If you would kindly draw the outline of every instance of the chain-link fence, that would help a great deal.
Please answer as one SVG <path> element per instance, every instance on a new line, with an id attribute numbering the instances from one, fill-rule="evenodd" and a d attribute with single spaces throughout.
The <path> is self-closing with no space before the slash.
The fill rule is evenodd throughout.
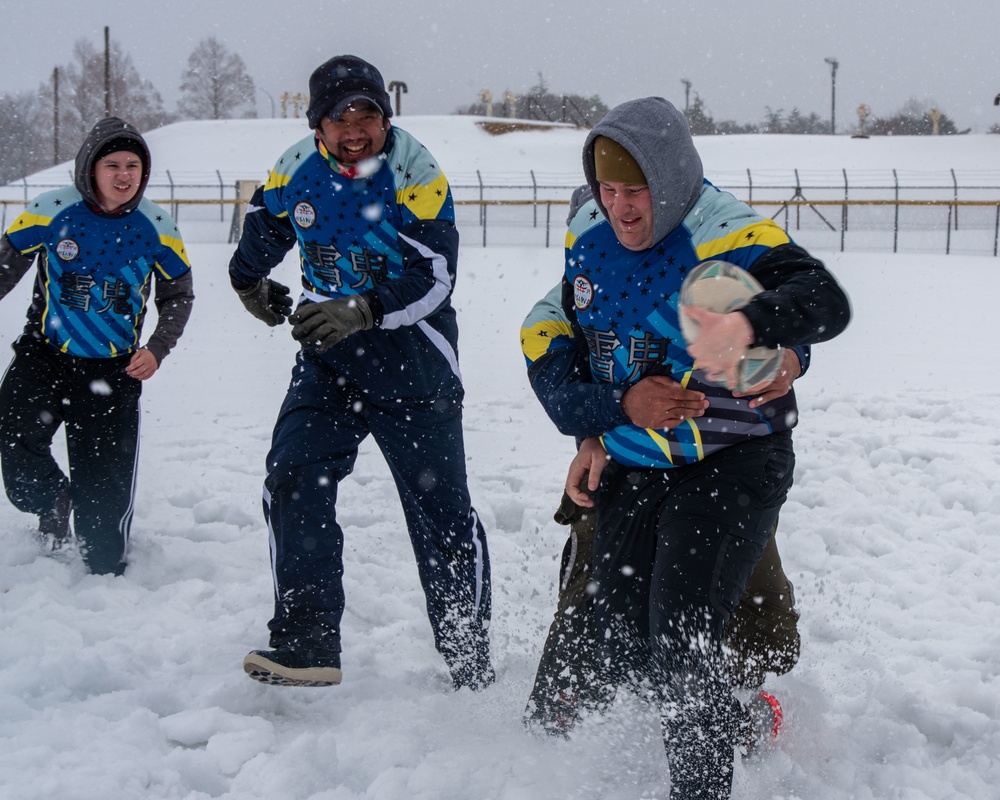
<path id="1" fill-rule="evenodd" d="M 748 170 L 741 172 L 721 172 L 707 176 L 716 186 L 730 192 L 781 224 L 796 241 L 813 250 L 979 254 L 997 256 L 1000 239 L 1000 171 L 964 172 L 945 170 L 922 172 L 887 170 L 826 171 Z M 487 173 L 449 175 L 456 204 L 457 222 L 465 245 L 562 247 L 569 196 L 582 180 L 582 175 L 531 172 Z M 169 209 L 180 224 L 187 241 L 236 241 L 246 200 L 246 178 L 219 172 L 176 174 L 154 174 L 145 195 Z M 36 194 L 55 187 L 24 181 L 0 188 L 0 224 L 5 229 Z"/>

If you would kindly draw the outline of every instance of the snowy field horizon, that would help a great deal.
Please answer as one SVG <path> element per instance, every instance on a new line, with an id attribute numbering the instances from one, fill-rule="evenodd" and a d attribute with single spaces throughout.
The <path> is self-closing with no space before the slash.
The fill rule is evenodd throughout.
<path id="1" fill-rule="evenodd" d="M 266 530 L 259 511 L 264 457 L 296 350 L 287 327 L 271 330 L 246 314 L 228 285 L 225 225 L 184 227 L 198 296 L 186 335 L 142 393 L 143 427 L 130 567 L 122 578 L 86 575 L 80 566 L 39 557 L 31 536 L 36 521 L 0 498 L 0 629 L 7 656 L 0 665 L 0 797 L 16 800 L 274 800 L 667 800 L 669 777 L 655 714 L 637 699 L 622 696 L 606 716 L 587 720 L 569 740 L 538 739 L 520 720 L 555 601 L 558 560 L 566 532 L 552 520 L 574 443 L 556 432 L 529 389 L 517 337 L 524 314 L 562 274 L 561 247 L 478 245 L 478 229 L 464 230 L 454 303 L 459 314 L 469 486 L 488 533 L 494 575 L 492 650 L 499 680 L 485 692 L 454 691 L 434 646 L 392 478 L 375 446 L 366 441 L 355 472 L 341 487 L 338 515 L 346 531 L 343 685 L 327 689 L 289 689 L 259 685 L 244 676 L 240 663 L 247 650 L 264 646 L 272 606 Z M 736 766 L 734 800 L 991 800 L 1000 784 L 1000 560 L 1000 376 L 996 368 L 1000 258 L 961 254 L 830 251 L 815 250 L 849 291 L 855 318 L 843 336 L 815 348 L 813 367 L 796 385 L 800 408 L 795 483 L 783 512 L 777 540 L 801 610 L 802 660 L 790 674 L 766 682 L 786 706 L 786 733 L 775 751 Z M 752 169 L 995 173 L 1000 135 L 855 140 L 845 137 L 698 137 L 708 175 Z M 538 170 L 578 175 L 583 131 L 572 129 L 488 136 L 459 117 L 401 117 L 396 122 L 421 138 L 449 174 Z M 180 124 L 149 133 L 154 164 L 177 173 L 222 169 L 260 180 L 284 149 L 308 132 L 300 119 Z M 31 289 L 28 277 L 4 301 L 0 339 L 11 343 L 22 327 Z M 296 286 L 294 252 L 274 276 Z"/>

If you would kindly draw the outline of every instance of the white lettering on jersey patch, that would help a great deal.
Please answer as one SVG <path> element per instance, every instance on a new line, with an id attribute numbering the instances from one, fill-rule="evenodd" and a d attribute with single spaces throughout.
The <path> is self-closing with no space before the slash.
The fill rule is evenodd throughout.
<path id="1" fill-rule="evenodd" d="M 579 275 L 574 278 L 573 284 L 574 292 L 574 301 L 575 305 L 578 310 L 586 310 L 592 303 L 594 299 L 594 289 L 593 285 L 589 279 L 583 275 Z"/>
<path id="2" fill-rule="evenodd" d="M 73 239 L 63 239 L 58 242 L 55 249 L 56 254 L 61 261 L 72 261 L 78 256 L 80 251 L 79 246 Z"/>
<path id="3" fill-rule="evenodd" d="M 309 203 L 304 201 L 296 204 L 293 213 L 295 221 L 302 229 L 307 229 L 313 226 L 316 221 L 316 213 L 315 208 Z"/>

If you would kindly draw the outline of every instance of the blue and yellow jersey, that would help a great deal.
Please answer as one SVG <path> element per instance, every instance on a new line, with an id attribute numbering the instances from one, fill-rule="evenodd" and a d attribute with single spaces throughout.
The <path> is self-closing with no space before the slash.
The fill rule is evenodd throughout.
<path id="1" fill-rule="evenodd" d="M 363 173 L 361 177 L 347 177 L 336 170 L 322 144 L 311 135 L 287 150 L 277 162 L 264 185 L 263 202 L 270 213 L 291 223 L 298 241 L 305 290 L 322 298 L 365 292 L 401 275 L 405 269 L 400 234 L 404 227 L 420 220 L 439 220 L 454 224 L 454 204 L 448 180 L 428 151 L 407 132 L 393 127 L 391 145 L 384 155 L 360 166 Z"/>
<path id="2" fill-rule="evenodd" d="M 698 200 L 681 225 L 649 249 L 636 252 L 622 246 L 594 199 L 583 205 L 571 221 L 566 239 L 564 284 L 535 306 L 521 330 L 522 349 L 530 367 L 544 357 L 576 348 L 587 352 L 588 380 L 625 389 L 647 374 L 665 374 L 688 388 L 704 392 L 711 404 L 705 416 L 687 421 L 672 430 L 652 430 L 620 423 L 603 431 L 602 442 L 612 458 L 626 465 L 665 468 L 695 462 L 723 446 L 791 427 L 795 421 L 794 394 L 768 404 L 765 411 L 748 408 L 746 399 L 733 397 L 728 390 L 708 383 L 687 351 L 678 320 L 677 296 L 684 278 L 697 264 L 710 259 L 723 260 L 747 268 L 772 248 L 791 242 L 784 230 L 730 195 L 706 184 Z M 570 305 L 579 328 L 574 330 L 565 306 Z M 605 401 L 603 413 L 606 420 L 613 414 Z M 559 380 L 546 379 L 549 387 L 555 387 Z M 576 338 L 582 331 L 585 347 Z M 555 406 L 545 404 L 551 415 Z"/>
<path id="3" fill-rule="evenodd" d="M 118 216 L 96 213 L 85 203 L 76 188 L 68 187 L 40 194 L 5 232 L 10 244 L 25 256 L 37 256 L 38 272 L 34 300 L 28 315 L 28 326 L 61 352 L 88 358 L 108 358 L 128 353 L 137 349 L 153 274 L 164 280 L 172 280 L 186 274 L 191 269 L 181 236 L 170 214 L 145 198 L 134 211 Z"/>
<path id="4" fill-rule="evenodd" d="M 426 148 L 405 131 L 391 126 L 383 155 L 347 169 L 330 158 L 321 142 L 311 135 L 285 151 L 249 204 L 242 235 L 228 267 L 233 286 L 249 286 L 269 275 L 298 244 L 304 303 L 363 293 L 373 316 L 373 328 L 359 332 L 323 353 L 323 361 L 372 397 L 390 401 L 433 398 L 460 385 L 457 317 L 450 300 L 457 276 L 458 241 L 453 198 L 445 175 Z"/>

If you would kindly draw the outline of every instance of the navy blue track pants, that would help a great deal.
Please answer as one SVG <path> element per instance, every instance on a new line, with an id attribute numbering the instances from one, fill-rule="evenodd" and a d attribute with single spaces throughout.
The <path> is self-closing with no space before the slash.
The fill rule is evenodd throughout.
<path id="1" fill-rule="evenodd" d="M 598 527 L 594 549 L 594 579 L 597 583 L 596 606 L 600 637 L 611 665 L 609 682 L 651 681 L 660 701 L 672 787 L 671 798 L 729 798 L 734 750 L 742 712 L 733 695 L 721 648 L 725 627 L 766 545 L 793 479 L 794 458 L 790 431 L 750 440 L 717 452 L 696 464 L 665 470 L 633 468 L 611 462 L 605 470 L 596 497 Z"/>
<path id="2" fill-rule="evenodd" d="M 299 353 L 289 388 L 274 428 L 265 481 L 264 512 L 269 525 L 275 589 L 275 614 L 269 624 L 272 648 L 295 640 L 323 650 L 341 651 L 341 621 L 345 605 L 343 552 L 344 534 L 336 515 L 338 485 L 352 472 L 361 442 L 371 434 L 388 463 L 401 501 L 436 644 L 454 674 L 471 660 L 488 660 L 488 628 L 491 612 L 490 564 L 484 529 L 472 507 L 468 490 L 462 424 L 462 386 L 454 379 L 451 393 L 424 401 L 375 400 L 350 385 L 310 350 Z M 372 497 L 371 505 L 382 503 L 381 497 Z"/>
<path id="3" fill-rule="evenodd" d="M 13 345 L 15 355 L 0 385 L 0 461 L 7 498 L 21 511 L 38 515 L 50 512 L 59 494 L 69 485 L 73 504 L 73 525 L 84 561 L 93 573 L 120 573 L 124 570 L 134 508 L 135 480 L 139 435 L 141 382 L 125 374 L 131 355 L 105 359 L 81 358 L 60 353 L 48 344 L 24 334 Z M 64 474 L 51 453 L 52 441 L 61 426 L 65 426 L 69 477 Z"/>

